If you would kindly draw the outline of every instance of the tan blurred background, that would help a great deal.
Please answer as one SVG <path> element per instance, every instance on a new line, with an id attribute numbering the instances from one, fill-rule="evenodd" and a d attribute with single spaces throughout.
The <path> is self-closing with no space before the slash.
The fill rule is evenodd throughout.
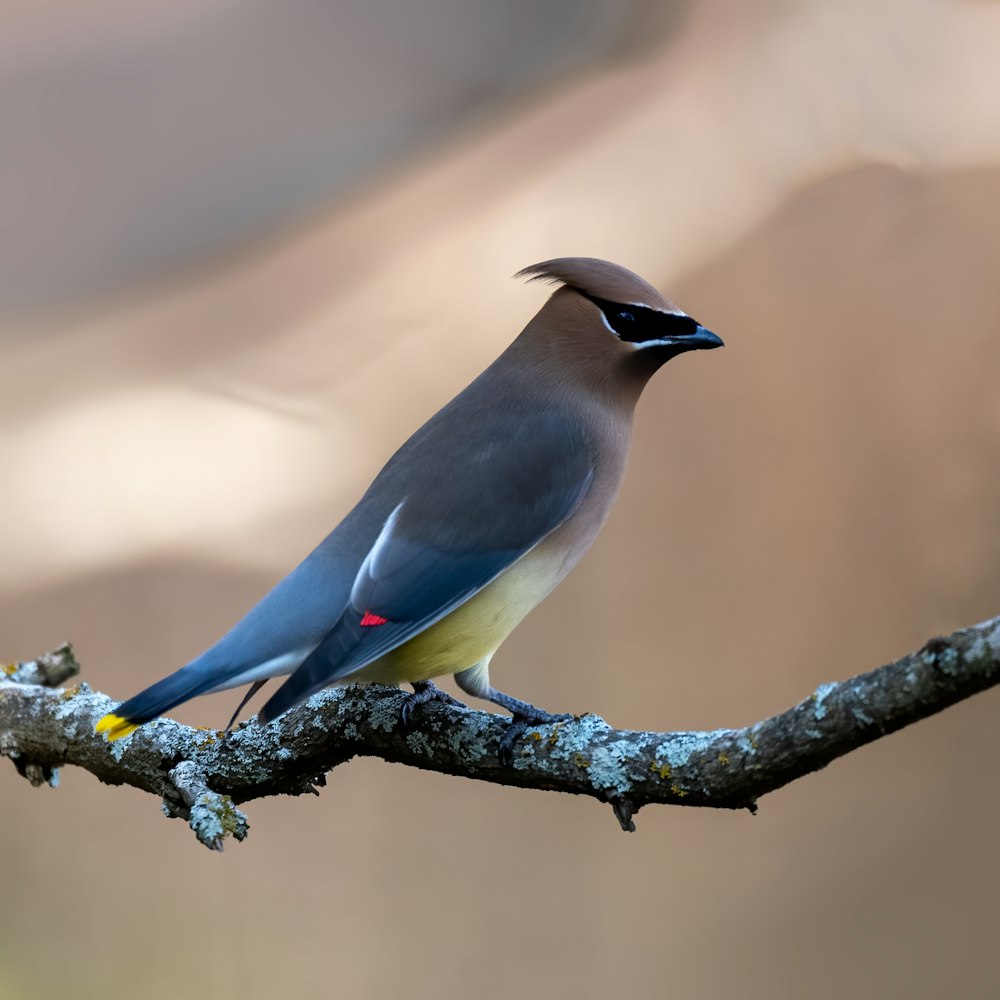
<path id="1" fill-rule="evenodd" d="M 873 667 L 942 632 L 1000 613 L 1000 3 L 983 0 L 783 0 L 689 4 L 419 0 L 406 4 L 243 1 L 5 3 L 0 8 L 0 287 L 3 516 L 0 522 L 0 659 L 25 659 L 71 638 L 92 686 L 123 698 L 193 656 L 222 633 L 340 518 L 393 448 L 503 348 L 545 295 L 508 278 L 519 266 L 564 253 L 605 256 L 635 268 L 726 339 L 726 351 L 676 360 L 653 382 L 641 406 L 630 476 L 607 530 L 574 576 L 508 642 L 493 666 L 502 688 L 557 710 L 596 711 L 618 726 L 670 729 L 741 725 L 782 709 L 824 682 Z M 304 997 L 995 997 L 1000 991 L 1000 811 L 994 767 L 998 696 L 990 692 L 764 799 L 759 816 L 647 808 L 629 837 L 597 803 L 471 783 L 364 760 L 335 771 L 321 798 L 251 803 L 251 839 L 213 856 L 145 796 L 66 770 L 59 790 L 37 790 L 0 767 L 0 1000 L 129 996 Z M 185 721 L 221 726 L 235 699 L 203 699 L 176 712 Z"/>

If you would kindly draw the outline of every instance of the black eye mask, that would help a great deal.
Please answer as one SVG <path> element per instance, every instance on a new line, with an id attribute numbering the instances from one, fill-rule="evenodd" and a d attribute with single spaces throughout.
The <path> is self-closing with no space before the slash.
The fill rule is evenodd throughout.
<path id="1" fill-rule="evenodd" d="M 699 327 L 697 321 L 686 315 L 661 312 L 644 306 L 616 303 L 590 296 L 584 296 L 601 310 L 608 324 L 621 340 L 632 343 L 639 343 L 665 339 L 682 338 L 694 335 Z"/>

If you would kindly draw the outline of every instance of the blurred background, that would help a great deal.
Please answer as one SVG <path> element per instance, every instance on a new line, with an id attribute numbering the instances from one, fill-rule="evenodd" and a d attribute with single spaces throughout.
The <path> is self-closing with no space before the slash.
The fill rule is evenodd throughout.
<path id="1" fill-rule="evenodd" d="M 492 667 L 501 688 L 557 711 L 594 711 L 620 727 L 691 729 L 744 725 L 953 629 L 1000 612 L 1000 4 L 986 0 L 543 1 L 152 0 L 144 4 L 9 0 L 0 7 L 0 464 L 0 660 L 28 659 L 70 638 L 92 686 L 122 699 L 187 660 L 219 636 L 326 534 L 401 440 L 498 354 L 544 300 L 545 290 L 509 280 L 519 267 L 557 255 L 601 255 L 634 268 L 726 339 L 724 352 L 681 357 L 655 378 L 641 404 L 629 478 L 609 525 L 579 569 L 506 644 Z M 361 759 L 335 771 L 321 797 L 250 803 L 251 838 L 213 856 L 149 797 L 66 769 L 59 790 L 37 789 L 0 767 L 0 999 L 209 996 L 478 997 L 996 997 L 1000 984 L 995 737 L 1000 705 L 993 691 L 863 750 L 763 800 L 759 816 L 647 808 L 628 837 L 596 802 L 482 785 Z M 221 727 L 239 696 L 232 693 L 178 709 L 182 721 Z"/>

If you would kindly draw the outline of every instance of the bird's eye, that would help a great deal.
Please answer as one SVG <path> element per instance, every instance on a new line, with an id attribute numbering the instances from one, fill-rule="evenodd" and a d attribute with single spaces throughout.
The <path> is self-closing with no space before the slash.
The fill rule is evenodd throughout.
<path id="1" fill-rule="evenodd" d="M 620 311 L 618 314 L 618 318 L 627 322 L 634 322 L 635 318 L 631 312 L 625 311 Z"/>

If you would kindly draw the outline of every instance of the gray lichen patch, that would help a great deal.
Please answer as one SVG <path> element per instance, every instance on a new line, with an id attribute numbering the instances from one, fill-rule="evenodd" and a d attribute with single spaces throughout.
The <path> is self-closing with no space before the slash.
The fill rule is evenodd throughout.
<path id="1" fill-rule="evenodd" d="M 116 762 L 120 763 L 130 746 L 135 733 L 131 733 L 113 742 L 109 743 L 109 749 L 112 756 Z"/>
<path id="2" fill-rule="evenodd" d="M 919 654 L 920 661 L 927 667 L 935 669 L 948 676 L 955 676 L 960 670 L 962 658 L 958 652 L 948 640 L 940 637 L 928 641 Z"/>
<path id="3" fill-rule="evenodd" d="M 587 766 L 592 786 L 596 789 L 611 795 L 620 795 L 632 789 L 633 779 L 630 773 L 630 744 L 623 740 L 608 743 L 602 746 L 595 747 L 589 756 L 589 767 L 586 763 L 587 759 L 582 752 L 575 752 L 574 757 L 579 767 Z"/>
<path id="4" fill-rule="evenodd" d="M 277 754 L 282 747 L 279 727 L 272 725 L 261 725 L 255 721 L 229 733 L 226 738 L 227 744 L 243 754 L 255 757 L 265 757 L 272 754 Z"/>
<path id="5" fill-rule="evenodd" d="M 821 721 L 826 717 L 828 710 L 824 703 L 831 693 L 837 689 L 838 685 L 834 683 L 826 683 L 820 685 L 813 694 L 812 699 L 814 704 L 813 711 L 814 717 L 817 721 Z"/>
<path id="6" fill-rule="evenodd" d="M 93 696 L 89 694 L 89 689 L 84 683 L 62 692 L 59 700 L 55 705 L 53 715 L 58 720 L 71 719 L 77 716 L 89 697 L 93 701 Z"/>
<path id="7" fill-rule="evenodd" d="M 986 634 L 986 641 L 992 651 L 994 656 L 1000 656 L 1000 621 Z"/>
<path id="8" fill-rule="evenodd" d="M 222 850 L 225 837 L 230 835 L 241 841 L 246 837 L 249 827 L 245 814 L 234 805 L 231 796 L 214 792 L 206 787 L 204 775 L 193 761 L 186 760 L 179 763 L 169 775 L 180 801 L 164 799 L 165 813 L 169 816 L 186 817 L 192 829 L 201 843 L 213 850 Z"/>
<path id="9" fill-rule="evenodd" d="M 406 745 L 412 752 L 421 756 L 429 757 L 433 755 L 434 750 L 425 734 L 418 731 L 413 731 L 406 736 Z"/>
<path id="10" fill-rule="evenodd" d="M 290 737 L 295 738 L 305 735 L 309 730 L 325 729 L 327 719 L 339 710 L 338 702 L 343 699 L 343 688 L 324 689 L 314 693 L 288 716 L 294 723 L 289 730 L 287 720 L 282 724 Z M 275 725 L 271 723 L 265 728 L 276 729 Z"/>
<path id="11" fill-rule="evenodd" d="M 477 763 L 496 752 L 496 741 L 491 736 L 493 729 L 493 716 L 488 713 L 477 713 L 464 719 L 461 726 L 452 728 L 445 734 L 444 743 L 450 753 L 471 763 Z M 514 767 L 519 766 L 519 759 L 515 758 Z M 525 743 L 530 739 L 526 735 Z"/>
<path id="12" fill-rule="evenodd" d="M 675 732 L 655 747 L 655 758 L 666 763 L 673 770 L 687 766 L 695 755 L 705 755 L 714 743 L 724 736 L 729 734 L 728 730 L 707 731 Z"/>
<path id="13" fill-rule="evenodd" d="M 240 842 L 248 835 L 249 825 L 245 814 L 234 805 L 230 796 L 217 794 L 206 790 L 196 800 L 190 809 L 189 824 L 200 842 L 213 850 L 222 850 L 225 837 L 232 836 Z"/>
<path id="14" fill-rule="evenodd" d="M 871 726 L 875 720 L 861 708 L 857 706 L 854 706 L 851 711 L 854 718 L 861 726 Z"/>
<path id="15" fill-rule="evenodd" d="M 382 732 L 391 733 L 401 721 L 401 706 L 397 700 L 389 698 L 382 698 L 369 707 L 368 717 L 372 728 Z"/>
<path id="16" fill-rule="evenodd" d="M 129 752 L 140 746 L 147 750 L 150 744 L 155 746 L 156 751 L 166 758 L 190 755 L 196 747 L 192 747 L 192 729 L 169 718 L 159 718 L 144 724 L 131 733 L 107 744 L 109 752 L 115 761 L 120 763 Z M 116 703 L 107 702 L 107 707 L 103 706 L 94 714 L 98 717 L 106 711 L 113 711 Z M 210 737 L 210 731 L 203 731 L 203 735 L 194 730 L 196 736 L 201 735 L 203 742 L 207 742 L 210 738 L 214 741 L 217 737 Z"/>
<path id="17" fill-rule="evenodd" d="M 619 796 L 633 787 L 635 777 L 631 772 L 635 747 L 626 739 L 608 740 L 608 734 L 615 732 L 600 716 L 588 714 L 566 722 L 559 722 L 527 731 L 523 743 L 528 747 L 543 748 L 550 759 L 557 762 L 567 762 L 577 770 L 586 772 L 591 787 L 609 797 Z"/>
<path id="18" fill-rule="evenodd" d="M 528 731 L 529 735 L 537 731 L 541 736 L 546 730 L 548 734 L 544 739 L 551 756 L 556 759 L 568 760 L 578 753 L 592 746 L 595 741 L 601 741 L 613 730 L 599 715 L 587 714 L 576 718 L 569 722 L 557 722 L 546 727 Z"/>
<path id="19" fill-rule="evenodd" d="M 978 635 L 968 649 L 966 655 L 971 662 L 977 665 L 993 659 L 994 651 L 1000 654 L 1000 627 L 989 637 Z M 996 636 L 996 644 L 992 646 L 988 639 Z"/>

